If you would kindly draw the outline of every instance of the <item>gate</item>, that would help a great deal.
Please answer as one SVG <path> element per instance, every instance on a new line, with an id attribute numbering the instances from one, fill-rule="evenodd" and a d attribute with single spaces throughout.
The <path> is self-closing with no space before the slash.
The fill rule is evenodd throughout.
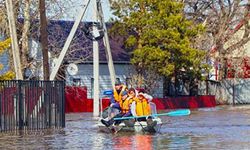
<path id="1" fill-rule="evenodd" d="M 65 107 L 64 90 L 64 86 L 65 86 L 63 81 L 28 81 L 12 80 L 7 81 L 0 81 L 0 132 L 6 131 L 23 130 L 34 130 L 50 128 L 54 127 L 57 128 L 61 127 L 65 127 Z"/>

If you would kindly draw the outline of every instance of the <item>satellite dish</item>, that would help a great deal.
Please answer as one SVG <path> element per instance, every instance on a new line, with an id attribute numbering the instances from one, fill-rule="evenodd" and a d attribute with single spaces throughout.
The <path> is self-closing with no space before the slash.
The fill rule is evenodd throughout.
<path id="1" fill-rule="evenodd" d="M 76 64 L 72 63 L 70 64 L 69 64 L 67 68 L 67 73 L 68 71 L 69 75 L 73 75 L 72 76 L 77 74 L 78 70 L 78 68 Z"/>

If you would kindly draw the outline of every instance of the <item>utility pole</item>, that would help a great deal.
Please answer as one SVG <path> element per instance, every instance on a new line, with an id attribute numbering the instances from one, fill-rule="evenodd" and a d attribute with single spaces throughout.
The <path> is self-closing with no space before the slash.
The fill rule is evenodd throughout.
<path id="1" fill-rule="evenodd" d="M 93 40 L 93 69 L 94 85 L 94 94 L 93 107 L 94 105 L 93 112 L 93 116 L 98 117 L 99 115 L 99 103 L 100 105 L 99 98 L 99 51 L 98 42 L 97 40 Z M 97 4 L 96 0 L 93 0 L 94 5 L 93 8 L 93 22 L 98 22 L 97 11 Z M 97 26 L 93 26 L 93 33 L 95 33 L 95 31 L 98 31 Z"/>
<path id="2" fill-rule="evenodd" d="M 16 24 L 13 10 L 13 4 L 12 0 L 6 0 L 6 5 L 8 17 L 9 26 L 10 32 L 11 42 L 12 52 L 14 64 L 15 73 L 17 81 L 18 80 L 23 80 L 22 70 L 21 68 L 20 55 L 20 51 L 19 49 L 17 36 L 16 29 Z"/>
<path id="3" fill-rule="evenodd" d="M 110 45 L 109 39 L 107 31 L 107 29 L 104 19 L 103 11 L 102 9 L 101 2 L 102 1 L 98 0 L 97 4 L 99 19 L 100 17 L 100 21 L 103 27 L 104 32 L 104 36 L 103 40 L 105 48 L 106 54 L 106 58 L 108 62 L 109 71 L 110 73 L 110 77 L 112 85 L 112 87 L 115 87 L 115 71 L 113 63 L 112 55 Z"/>
<path id="4" fill-rule="evenodd" d="M 48 39 L 47 26 L 46 11 L 45 4 L 45 0 L 39 0 L 39 4 L 40 20 L 40 36 L 42 48 L 43 60 L 43 80 L 47 80 L 48 82 L 49 78 L 49 68 L 48 51 Z"/>

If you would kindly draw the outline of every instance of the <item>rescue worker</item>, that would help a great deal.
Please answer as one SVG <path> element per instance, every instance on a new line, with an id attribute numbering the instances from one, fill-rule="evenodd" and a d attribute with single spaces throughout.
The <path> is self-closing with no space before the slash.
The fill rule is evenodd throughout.
<path id="1" fill-rule="evenodd" d="M 137 97 L 139 97 L 134 101 L 133 102 L 131 108 L 131 109 L 133 116 L 137 117 L 142 116 L 149 116 L 151 115 L 151 111 L 149 102 L 148 101 L 143 94 L 144 93 L 139 92 Z M 136 120 L 141 121 L 146 121 L 146 117 L 144 118 L 139 118 Z"/>
<path id="2" fill-rule="evenodd" d="M 130 108 L 131 104 L 133 100 L 129 97 L 127 91 L 123 91 L 121 94 L 122 97 L 120 98 L 122 98 L 119 104 L 120 108 L 121 108 L 121 112 L 114 117 L 109 120 L 107 121 L 103 119 L 101 121 L 104 125 L 108 127 L 110 126 L 114 123 L 116 125 L 117 125 L 121 123 L 120 119 L 119 121 L 114 121 L 114 119 L 113 118 L 127 117 L 132 115 Z"/>
<path id="3" fill-rule="evenodd" d="M 151 116 L 151 109 L 149 101 L 146 99 L 143 92 L 139 92 L 138 95 L 138 99 L 134 101 L 133 102 L 131 106 L 131 112 L 133 116 L 138 117 L 137 120 L 138 121 L 145 121 L 147 122 L 147 126 L 144 129 L 144 131 L 152 132 L 156 132 L 157 131 L 153 128 L 157 125 L 157 121 L 153 121 L 153 118 Z M 148 116 L 146 117 L 139 117 L 141 116 Z"/>
<path id="4" fill-rule="evenodd" d="M 115 108 L 121 109 L 120 108 L 119 104 L 122 99 L 122 93 L 127 90 L 127 87 L 119 81 L 118 83 L 117 81 L 113 90 L 113 98 L 112 96 L 110 100 L 111 104 L 110 107 Z"/>
<path id="5" fill-rule="evenodd" d="M 132 102 L 136 100 L 135 91 L 133 88 L 130 88 L 127 93 L 127 95 L 126 99 L 121 98 L 123 99 L 119 102 L 120 109 L 121 107 L 121 113 L 124 114 L 130 113 L 128 114 L 132 115 L 130 107 L 132 103 Z M 124 96 L 124 91 L 123 94 Z"/>
<path id="6" fill-rule="evenodd" d="M 153 98 L 152 96 L 146 93 L 144 89 L 141 89 L 139 90 L 137 95 L 140 94 L 142 94 L 143 95 L 146 100 L 147 98 L 147 102 L 148 101 L 150 106 L 151 114 L 157 114 L 156 105 L 152 102 Z"/>

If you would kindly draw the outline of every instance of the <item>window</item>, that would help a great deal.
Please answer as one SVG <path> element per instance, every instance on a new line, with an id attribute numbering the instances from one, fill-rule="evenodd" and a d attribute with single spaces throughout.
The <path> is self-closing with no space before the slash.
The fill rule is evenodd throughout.
<path id="1" fill-rule="evenodd" d="M 81 84 L 81 79 L 79 78 L 73 78 L 73 86 L 80 86 Z"/>

